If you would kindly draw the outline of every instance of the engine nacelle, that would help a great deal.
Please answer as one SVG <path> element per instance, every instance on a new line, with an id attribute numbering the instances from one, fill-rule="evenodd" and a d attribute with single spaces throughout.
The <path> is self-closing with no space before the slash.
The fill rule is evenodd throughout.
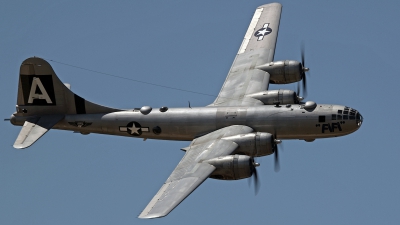
<path id="1" fill-rule="evenodd" d="M 303 67 L 301 63 L 297 61 L 291 60 L 286 60 L 284 61 L 280 61 L 272 62 L 259 66 L 256 67 L 256 69 L 259 69 L 269 73 L 270 75 L 270 83 L 275 84 L 286 84 L 296 82 L 301 80 L 302 79 Z"/>
<path id="2" fill-rule="evenodd" d="M 210 178 L 225 180 L 235 180 L 247 178 L 252 176 L 253 172 L 252 167 L 253 160 L 251 157 L 244 155 L 228 155 L 230 156 L 225 156 L 203 161 L 210 164 L 216 167 L 216 169 L 210 176 Z"/>
<path id="3" fill-rule="evenodd" d="M 274 152 L 274 147 L 275 145 L 273 136 L 269 133 L 266 133 L 258 132 L 256 133 L 242 134 L 223 138 L 221 139 L 228 140 L 234 142 L 239 145 L 239 148 L 235 150 L 234 154 L 241 154 L 250 156 L 255 157 L 263 156 L 271 154 Z"/>
<path id="4" fill-rule="evenodd" d="M 252 94 L 246 96 L 262 101 L 265 105 L 272 105 L 276 104 L 277 101 L 281 104 L 298 104 L 299 102 L 297 95 L 294 91 L 290 90 L 271 90 L 269 91 L 265 91 Z"/>

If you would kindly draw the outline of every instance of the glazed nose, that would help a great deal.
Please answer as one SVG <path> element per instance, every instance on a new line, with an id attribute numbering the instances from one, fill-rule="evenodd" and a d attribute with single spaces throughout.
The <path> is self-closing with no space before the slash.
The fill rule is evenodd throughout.
<path id="1" fill-rule="evenodd" d="M 361 113 L 357 111 L 356 117 L 356 121 L 358 126 L 361 126 L 363 122 L 363 118 L 361 114 L 359 114 Z"/>

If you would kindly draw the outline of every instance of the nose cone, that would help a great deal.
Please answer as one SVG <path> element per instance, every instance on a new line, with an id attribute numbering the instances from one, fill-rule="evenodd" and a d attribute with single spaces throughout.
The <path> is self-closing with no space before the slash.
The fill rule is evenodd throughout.
<path id="1" fill-rule="evenodd" d="M 356 117 L 356 121 L 358 126 L 360 127 L 361 126 L 363 122 L 363 118 L 361 114 L 358 112 L 357 111 Z"/>
<path id="2" fill-rule="evenodd" d="M 355 123 L 353 123 L 351 122 L 353 130 L 353 132 L 359 129 L 361 126 L 363 122 L 363 118 L 359 111 L 355 110 L 356 109 L 351 109 L 350 113 L 352 114 L 349 115 L 349 119 L 354 119 L 355 121 Z"/>
<path id="3" fill-rule="evenodd" d="M 345 106 L 337 105 L 335 105 L 332 109 L 332 122 L 334 123 L 338 123 L 340 127 L 340 134 L 342 135 L 346 135 L 354 132 L 358 130 L 361 126 L 363 122 L 363 118 L 361 114 L 356 109 Z"/>

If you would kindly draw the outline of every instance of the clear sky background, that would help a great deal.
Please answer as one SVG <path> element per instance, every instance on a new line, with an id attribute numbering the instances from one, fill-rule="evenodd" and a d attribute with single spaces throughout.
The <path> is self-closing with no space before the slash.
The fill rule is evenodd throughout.
<path id="1" fill-rule="evenodd" d="M 311 1 L 281 1 L 283 9 L 274 60 L 299 59 L 301 42 L 305 42 L 306 66 L 310 68 L 308 99 L 320 103 L 343 104 L 359 110 L 364 117 L 364 123 L 358 131 L 345 137 L 320 140 L 310 143 L 298 140 L 283 141 L 284 151 L 280 153 L 281 169 L 279 173 L 273 172 L 273 155 L 257 159 L 262 164 L 258 169 L 261 185 L 259 194 L 255 197 L 253 188 L 249 188 L 247 179 L 236 181 L 224 181 L 209 179 L 165 218 L 141 221 L 137 217 L 162 185 L 184 154 L 179 148 L 188 146 L 189 142 L 160 141 L 91 134 L 86 136 L 66 131 L 52 130 L 27 150 L 15 150 L 12 146 L 20 130 L 7 122 L 0 123 L 0 224 L 35 224 L 39 225 L 54 224 L 276 224 L 398 224 L 400 216 L 399 88 L 399 79 L 400 1 Z M 36 56 L 102 72 L 172 87 L 210 94 L 217 95 L 238 50 L 256 7 L 269 2 L 254 0 L 241 1 L 115 1 L 111 3 L 103 1 L 7 1 L 0 5 L 0 88 L 1 100 L 0 115 L 7 119 L 15 110 L 19 66 L 25 58 Z M 70 83 L 74 92 L 90 101 L 111 107 L 128 108 L 151 106 L 186 107 L 189 100 L 192 106 L 202 106 L 212 103 L 214 97 L 162 88 L 110 77 L 51 62 L 54 69 L 62 81 Z M 270 84 L 270 89 L 296 89 L 296 84 L 282 86 Z"/>

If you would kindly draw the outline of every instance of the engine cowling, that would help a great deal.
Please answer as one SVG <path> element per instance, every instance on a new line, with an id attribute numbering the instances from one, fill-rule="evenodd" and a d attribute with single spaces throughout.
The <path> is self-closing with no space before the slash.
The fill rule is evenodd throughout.
<path id="1" fill-rule="evenodd" d="M 210 176 L 210 178 L 225 180 L 235 180 L 242 179 L 250 177 L 253 173 L 253 169 L 252 169 L 254 161 L 251 157 L 244 155 L 228 155 L 230 156 L 225 156 L 203 161 L 210 164 L 217 168 L 215 170 Z"/>
<path id="2" fill-rule="evenodd" d="M 300 62 L 293 60 L 283 60 L 285 61 L 280 61 L 272 62 L 259 66 L 256 67 L 256 69 L 259 69 L 269 73 L 270 75 L 270 83 L 275 84 L 286 84 L 296 82 L 302 80 L 303 66 Z"/>
<path id="3" fill-rule="evenodd" d="M 241 154 L 250 156 L 255 157 L 263 156 L 271 154 L 274 152 L 274 147 L 275 145 L 273 135 L 269 133 L 257 132 L 258 133 L 241 134 L 223 138 L 221 139 L 228 140 L 234 142 L 240 146 L 235 150 L 234 154 Z"/>
<path id="4" fill-rule="evenodd" d="M 281 104 L 298 104 L 299 102 L 296 92 L 295 92 L 291 90 L 272 90 L 268 91 L 265 91 L 252 94 L 246 96 L 262 101 L 265 105 L 273 105 L 277 103 L 278 102 Z"/>

